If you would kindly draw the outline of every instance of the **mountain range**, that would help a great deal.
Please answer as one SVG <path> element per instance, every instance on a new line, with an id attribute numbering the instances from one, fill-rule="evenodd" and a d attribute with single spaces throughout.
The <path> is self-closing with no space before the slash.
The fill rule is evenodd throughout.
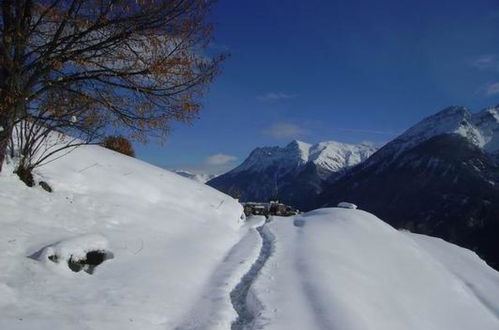
<path id="1" fill-rule="evenodd" d="M 492 266 L 499 269 L 499 183 L 499 107 L 492 107 L 477 113 L 472 113 L 464 107 L 452 106 L 424 119 L 378 150 L 368 145 L 350 145 L 334 142 L 323 142 L 313 146 L 296 140 L 284 148 L 274 147 L 256 148 L 240 166 L 225 174 L 207 183 L 227 193 L 239 193 L 242 200 L 262 201 L 274 196 L 305 211 L 326 206 L 335 206 L 338 202 L 345 201 L 357 204 L 360 208 L 375 214 L 397 228 L 404 228 L 416 232 L 440 237 L 475 251 Z"/>
<path id="2" fill-rule="evenodd" d="M 354 145 L 329 141 L 312 145 L 296 140 L 283 147 L 265 147 L 255 149 L 241 165 L 230 171 L 209 181 L 208 184 L 243 201 L 267 201 L 271 199 L 278 199 L 282 202 L 289 204 L 301 209 L 305 209 L 315 202 L 327 184 L 347 169 L 365 160 L 376 151 L 376 147 L 366 144 Z"/>

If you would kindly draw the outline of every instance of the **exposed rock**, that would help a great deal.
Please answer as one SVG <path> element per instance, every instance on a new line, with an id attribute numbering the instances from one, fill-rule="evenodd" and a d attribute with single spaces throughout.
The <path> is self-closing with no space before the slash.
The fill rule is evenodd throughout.
<path id="1" fill-rule="evenodd" d="M 38 183 L 41 188 L 50 193 L 54 191 L 52 189 L 51 187 L 48 183 L 44 181 L 41 181 Z"/>

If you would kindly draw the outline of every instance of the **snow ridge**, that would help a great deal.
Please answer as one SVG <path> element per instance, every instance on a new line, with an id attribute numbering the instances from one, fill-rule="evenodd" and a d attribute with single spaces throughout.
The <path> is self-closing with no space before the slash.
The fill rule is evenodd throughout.
<path id="1" fill-rule="evenodd" d="M 317 165 L 328 173 L 332 172 L 336 172 L 359 163 L 366 159 L 377 150 L 375 147 L 365 144 L 355 145 L 331 141 L 325 141 L 312 145 L 298 140 L 294 140 L 285 147 L 264 147 L 255 149 L 243 163 L 232 171 L 232 173 L 237 173 L 245 171 L 260 172 L 272 167 L 276 168 L 282 173 L 289 172 L 302 167 L 310 162 Z"/>
<path id="2" fill-rule="evenodd" d="M 392 142 L 390 144 L 392 148 L 398 149 L 397 155 L 433 137 L 446 134 L 454 134 L 459 135 L 467 139 L 470 143 L 491 153 L 499 151 L 499 106 L 486 109 L 480 112 L 472 114 L 467 108 L 463 107 L 453 106 L 445 109 L 435 114 L 424 119 L 420 122 L 406 131 Z"/>

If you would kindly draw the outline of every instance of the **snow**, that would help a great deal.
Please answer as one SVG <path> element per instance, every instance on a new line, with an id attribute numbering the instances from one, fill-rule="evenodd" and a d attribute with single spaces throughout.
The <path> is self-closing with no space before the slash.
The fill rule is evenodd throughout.
<path id="1" fill-rule="evenodd" d="M 109 249 L 109 242 L 104 236 L 95 234 L 88 234 L 66 239 L 45 247 L 33 255 L 31 257 L 43 263 L 47 268 L 55 270 L 62 273 L 71 271 L 68 265 L 69 260 L 76 261 L 85 260 L 88 252 L 95 251 L 104 253 L 108 259 L 112 258 L 113 254 Z"/>
<path id="2" fill-rule="evenodd" d="M 224 258 L 224 260 L 213 274 L 205 287 L 205 291 L 200 294 L 201 299 L 190 309 L 185 314 L 182 322 L 178 325 L 177 329 L 201 330 L 218 329 L 230 329 L 232 322 L 238 317 L 233 307 L 230 295 L 244 274 L 249 270 L 252 265 L 252 261 L 257 259 L 261 241 L 256 228 L 261 226 L 265 221 L 264 216 L 250 216 L 244 227 L 249 229 L 246 235 L 235 245 L 231 249 Z"/>
<path id="3" fill-rule="evenodd" d="M 266 170 L 267 168 L 274 167 L 278 168 L 285 173 L 301 167 L 310 162 L 312 162 L 325 170 L 326 174 L 339 171 L 357 164 L 363 161 L 376 151 L 375 147 L 364 144 L 354 145 L 332 141 L 325 141 L 312 145 L 298 140 L 294 140 L 284 148 L 278 147 L 265 147 L 255 149 L 243 163 L 232 171 L 234 173 L 245 171 L 253 171 L 257 172 Z"/>
<path id="4" fill-rule="evenodd" d="M 488 108 L 483 111 L 478 113 L 473 116 L 473 122 L 476 127 L 480 130 L 482 137 L 482 146 L 486 151 L 491 152 L 495 152 L 499 151 L 499 108 Z"/>
<path id="5" fill-rule="evenodd" d="M 235 316 L 229 297 L 232 285 L 247 268 L 241 257 L 251 259 L 251 253 L 258 254 L 258 239 L 245 238 L 248 234 L 255 236 L 255 230 L 241 221 L 242 207 L 234 199 L 209 187 L 140 161 L 97 146 L 84 146 L 39 169 L 35 176 L 37 181 L 43 180 L 50 184 L 55 192 L 49 194 L 39 187 L 27 188 L 12 172 L 13 164 L 6 164 L 0 176 L 0 270 L 0 329 L 107 329 L 139 329 L 143 330 L 172 329 L 191 318 L 187 311 L 197 308 L 205 313 L 210 304 L 200 302 L 205 292 L 216 292 L 220 300 L 216 312 L 210 312 L 210 321 L 216 324 L 230 324 Z M 93 274 L 68 271 L 64 262 L 57 265 L 40 257 L 33 258 L 41 249 L 46 256 L 51 250 L 66 256 L 74 254 L 82 256 L 84 251 L 95 248 L 109 250 L 115 257 L 97 266 Z M 244 237 L 245 241 L 242 256 L 225 259 L 229 253 Z M 227 272 L 219 272 L 224 261 Z M 227 286 L 224 279 L 231 276 L 231 282 Z"/>
<path id="6" fill-rule="evenodd" d="M 365 160 L 376 151 L 375 147 L 363 144 L 358 145 L 354 145 L 336 142 L 337 141 L 325 141 L 317 144 L 312 147 L 310 153 L 310 161 L 332 172 L 337 172 L 341 170 L 355 165 Z"/>
<path id="7" fill-rule="evenodd" d="M 199 183 L 205 183 L 216 177 L 218 175 L 213 174 L 201 173 L 194 173 L 189 171 L 183 170 L 174 170 L 173 172 L 183 177 L 191 179 Z"/>
<path id="8" fill-rule="evenodd" d="M 244 218 L 241 205 L 232 198 L 205 185 L 112 151 L 95 146 L 84 146 L 37 170 L 35 177 L 50 184 L 55 192 L 49 194 L 40 187 L 28 188 L 12 173 L 13 164 L 7 164 L 0 176 L 0 298 L 0 329 L 89 330 L 139 329 L 144 330 L 174 329 L 179 330 L 265 329 L 410 330 L 499 330 L 499 275 L 472 252 L 435 238 L 398 231 L 374 216 L 353 207 L 321 209 L 293 217 L 273 217 L 269 223 L 262 217 Z M 98 265 L 92 273 L 69 271 L 66 262 L 55 263 L 48 257 L 56 254 L 61 261 L 84 259 L 87 252 L 96 250 L 112 253 L 113 257 Z M 313 148 L 295 143 L 301 154 L 313 155 Z"/>
<path id="9" fill-rule="evenodd" d="M 356 205 L 352 203 L 346 202 L 342 202 L 338 203 L 337 207 L 341 208 L 350 209 L 357 209 L 357 205 Z"/>
<path id="10" fill-rule="evenodd" d="M 459 135 L 465 138 L 471 143 L 484 150 L 491 153 L 499 151 L 499 108 L 488 108 L 477 113 L 471 113 L 467 108 L 454 106 L 445 109 L 433 115 L 426 118 L 406 131 L 386 146 L 396 149 L 398 154 L 419 144 L 433 137 L 445 134 L 454 134 Z"/>
<path id="11" fill-rule="evenodd" d="M 88 235 L 83 235 L 60 241 L 43 249 L 39 259 L 44 259 L 43 256 L 56 255 L 60 258 L 65 259 L 72 257 L 77 260 L 84 259 L 88 251 L 107 251 L 109 244 L 107 239 L 101 235 L 93 234 Z"/>
<path id="12" fill-rule="evenodd" d="M 405 233 L 411 238 L 424 250 L 429 253 L 441 263 L 463 283 L 482 303 L 486 307 L 499 319 L 498 297 L 499 273 L 492 269 L 483 261 L 478 259 L 477 255 L 471 251 L 446 242 L 442 239 L 410 233 Z"/>
<path id="13" fill-rule="evenodd" d="M 440 330 L 499 329 L 499 273 L 490 268 L 472 252 L 434 238 L 397 231 L 371 214 L 359 210 L 333 208 L 318 210 L 291 218 L 276 218 L 266 226 L 275 237 L 274 250 L 252 288 L 252 296 L 258 300 L 258 317 L 252 329 L 311 329 L 364 330 L 398 330 L 402 329 L 421 330 L 436 329 Z"/>
<path id="14" fill-rule="evenodd" d="M 279 147 L 264 147 L 253 150 L 247 159 L 239 166 L 235 168 L 232 172 L 235 173 L 249 170 L 258 172 L 274 166 L 283 170 L 288 171 L 305 164 L 308 159 L 308 151 L 310 147 L 308 144 L 295 140 L 283 148 Z"/>

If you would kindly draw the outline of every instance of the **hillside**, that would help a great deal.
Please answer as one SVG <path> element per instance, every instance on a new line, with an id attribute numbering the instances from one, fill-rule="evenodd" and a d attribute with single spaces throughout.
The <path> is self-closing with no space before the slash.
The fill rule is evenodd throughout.
<path id="1" fill-rule="evenodd" d="M 253 329 L 269 329 L 276 330 L 295 329 L 320 330 L 324 329 L 347 330 L 425 330 L 432 329 L 467 330 L 471 329 L 490 330 L 499 329 L 499 274 L 488 266 L 473 253 L 436 238 L 397 231 L 376 217 L 364 211 L 336 208 L 316 210 L 293 218 L 276 218 L 267 227 L 275 246 L 249 296 L 253 298 Z"/>
<path id="2" fill-rule="evenodd" d="M 29 189 L 14 175 L 8 165 L 0 176 L 0 269 L 0 329 L 97 329 L 102 330 L 121 329 L 172 329 L 182 321 L 185 315 L 199 300 L 219 264 L 228 252 L 249 229 L 241 221 L 242 208 L 236 201 L 214 189 L 132 158 L 95 146 L 85 146 L 39 169 L 36 178 L 49 183 L 55 192 L 49 194 L 39 187 Z M 55 246 L 49 249 L 76 256 L 89 249 L 109 249 L 114 256 L 97 267 L 92 275 L 82 271 L 75 273 L 69 269 L 66 261 L 53 262 L 39 251 L 49 245 Z M 231 324 L 230 303 L 226 314 L 212 319 Z"/>

